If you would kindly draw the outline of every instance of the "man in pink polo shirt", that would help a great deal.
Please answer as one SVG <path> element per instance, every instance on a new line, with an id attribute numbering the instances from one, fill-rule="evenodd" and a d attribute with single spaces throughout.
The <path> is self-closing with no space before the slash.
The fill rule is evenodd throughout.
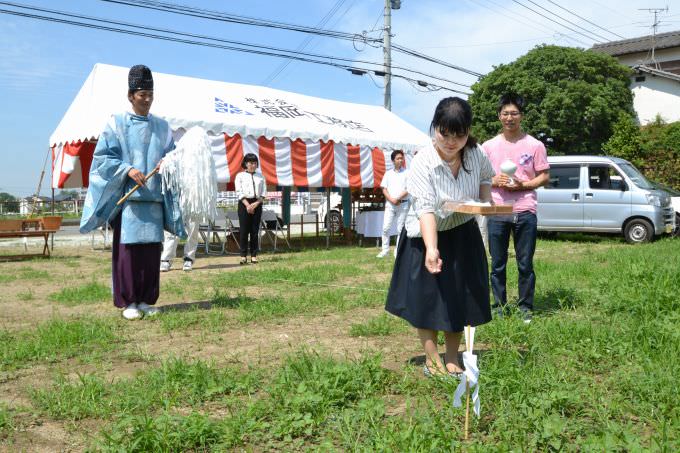
<path id="1" fill-rule="evenodd" d="M 492 196 L 495 204 L 513 204 L 513 214 L 509 216 L 489 216 L 488 221 L 488 239 L 491 258 L 491 268 L 490 277 L 494 300 L 493 308 L 497 316 L 502 316 L 507 302 L 506 273 L 509 239 L 512 234 L 518 270 L 518 306 L 526 323 L 530 322 L 533 309 L 536 276 L 533 267 L 533 257 L 535 250 L 537 231 L 536 208 L 537 204 L 536 189 L 548 183 L 549 179 L 549 167 L 546 149 L 542 142 L 524 132 L 521 127 L 525 104 L 521 96 L 513 94 L 501 96 L 498 107 L 498 116 L 502 126 L 501 134 L 485 142 L 482 147 L 490 160 L 496 175 L 492 180 Z M 510 177 L 508 169 L 512 170 L 513 164 L 517 169 Z M 505 169 L 506 173 L 501 172 L 501 166 Z"/>

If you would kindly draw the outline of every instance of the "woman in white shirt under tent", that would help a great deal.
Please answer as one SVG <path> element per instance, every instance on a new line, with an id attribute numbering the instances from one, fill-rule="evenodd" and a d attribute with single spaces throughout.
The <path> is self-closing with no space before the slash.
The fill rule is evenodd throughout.
<path id="1" fill-rule="evenodd" d="M 240 238 L 239 236 L 240 253 L 241 257 L 240 264 L 247 264 L 248 244 L 250 249 L 251 263 L 258 263 L 257 256 L 259 248 L 259 230 L 262 213 L 262 208 L 266 187 L 264 178 L 259 174 L 256 173 L 259 163 L 256 154 L 249 153 L 244 156 L 241 166 L 245 171 L 238 173 L 235 178 L 235 188 L 239 199 L 238 206 L 239 228 Z"/>

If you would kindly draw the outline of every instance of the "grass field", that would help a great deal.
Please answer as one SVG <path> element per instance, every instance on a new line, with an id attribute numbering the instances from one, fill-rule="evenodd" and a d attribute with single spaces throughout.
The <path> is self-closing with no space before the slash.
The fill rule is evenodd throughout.
<path id="1" fill-rule="evenodd" d="M 199 257 L 191 274 L 176 270 L 162 275 L 160 316 L 135 322 L 124 321 L 109 301 L 109 253 L 81 248 L 55 250 L 52 259 L 0 263 L 0 450 L 9 451 L 451 451 L 680 451 L 680 271 L 680 240 L 666 239 L 642 246 L 628 246 L 623 240 L 579 235 L 539 241 L 536 257 L 537 287 L 536 315 L 529 326 L 513 315 L 478 328 L 476 341 L 481 373 L 481 418 L 472 418 L 470 441 L 462 442 L 464 412 L 451 405 L 456 382 L 424 379 L 418 365 L 423 359 L 414 331 L 402 321 L 384 313 L 383 306 L 393 262 L 374 258 L 375 248 L 347 247 L 268 255 L 256 266 L 238 266 L 236 257 Z M 516 281 L 516 267 L 510 264 L 509 282 Z M 509 292 L 516 295 L 516 283 L 510 283 Z"/>

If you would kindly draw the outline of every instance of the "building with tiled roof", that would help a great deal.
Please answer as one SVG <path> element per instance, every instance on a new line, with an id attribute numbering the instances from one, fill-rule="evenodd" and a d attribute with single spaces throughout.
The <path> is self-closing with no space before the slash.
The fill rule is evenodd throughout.
<path id="1" fill-rule="evenodd" d="M 630 67 L 634 70 L 631 82 L 631 89 L 634 94 L 634 107 L 641 125 L 655 120 L 658 115 L 667 122 L 680 121 L 680 31 L 670 32 L 598 44 L 594 45 L 591 50 L 596 52 L 605 53 L 614 57 L 621 63 Z"/>

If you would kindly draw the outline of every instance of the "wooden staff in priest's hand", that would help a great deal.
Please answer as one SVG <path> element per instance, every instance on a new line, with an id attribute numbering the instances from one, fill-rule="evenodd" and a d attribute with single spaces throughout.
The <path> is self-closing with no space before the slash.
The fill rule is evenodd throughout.
<path id="1" fill-rule="evenodd" d="M 126 194 L 115 204 L 118 206 L 125 202 L 134 192 L 144 185 L 138 181 L 138 183 Z M 160 167 L 160 162 L 151 172 L 144 176 L 144 183 L 152 177 L 158 172 Z"/>
<path id="2" fill-rule="evenodd" d="M 210 139 L 205 130 L 195 125 L 187 131 L 178 142 L 175 149 L 164 156 L 153 171 L 146 175 L 135 169 L 131 170 L 130 177 L 138 184 L 116 203 L 120 205 L 157 173 L 161 175 L 163 192 L 169 190 L 179 196 L 179 206 L 182 217 L 185 222 L 192 220 L 202 223 L 214 222 L 216 215 L 217 183 L 217 176 L 211 149 Z"/>

